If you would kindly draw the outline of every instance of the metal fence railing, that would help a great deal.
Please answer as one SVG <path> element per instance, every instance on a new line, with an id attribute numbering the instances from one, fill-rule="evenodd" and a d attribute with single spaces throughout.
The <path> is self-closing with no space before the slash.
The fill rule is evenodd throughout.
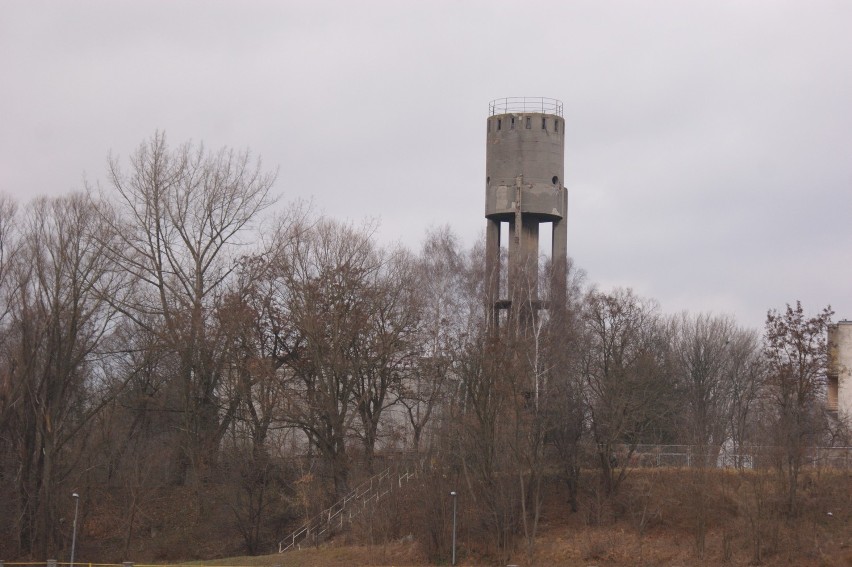
<path id="1" fill-rule="evenodd" d="M 613 456 L 616 462 L 635 467 L 692 467 L 700 464 L 715 468 L 763 468 L 774 466 L 786 453 L 784 447 L 766 446 L 747 446 L 733 450 L 727 446 L 699 447 L 687 445 L 645 445 L 636 445 L 631 453 L 629 446 L 617 446 Z M 852 469 L 852 447 L 809 447 L 804 449 L 801 455 L 802 463 L 805 467 Z M 626 463 L 622 459 L 629 459 Z"/>
<path id="2" fill-rule="evenodd" d="M 411 479 L 415 478 L 415 473 L 405 470 L 401 472 L 395 471 L 393 467 L 389 467 L 361 483 L 352 491 L 332 505 L 310 519 L 290 534 L 279 541 L 278 548 L 279 553 L 299 547 L 302 543 L 307 542 L 314 544 L 331 535 L 334 530 L 341 530 L 364 512 L 371 509 L 381 500 L 387 496 L 396 488 L 400 488 Z"/>
<path id="3" fill-rule="evenodd" d="M 563 113 L 563 105 L 562 101 L 556 99 L 543 97 L 508 97 L 492 100 L 489 104 L 489 116 L 511 113 L 533 113 L 552 114 L 562 117 Z"/>

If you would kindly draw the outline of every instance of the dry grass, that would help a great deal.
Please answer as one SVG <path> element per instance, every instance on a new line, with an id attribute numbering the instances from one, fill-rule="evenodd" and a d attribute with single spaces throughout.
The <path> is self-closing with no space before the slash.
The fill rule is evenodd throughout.
<path id="1" fill-rule="evenodd" d="M 537 565 L 713 565 L 754 565 L 756 531 L 760 529 L 761 565 L 852 566 L 852 473 L 845 471 L 814 472 L 804 479 L 801 497 L 801 513 L 795 518 L 789 518 L 781 511 L 783 500 L 778 497 L 774 472 L 709 471 L 701 487 L 694 484 L 694 471 L 680 469 L 635 470 L 611 505 L 604 525 L 590 525 L 590 513 L 567 514 L 567 506 L 560 506 L 559 489 L 554 487 L 554 495 L 545 511 L 545 524 L 533 563 Z M 704 559 L 699 559 L 696 550 L 696 511 L 693 504 L 696 489 L 704 491 L 706 527 Z M 589 506 L 593 500 L 588 493 L 583 500 Z M 517 557 L 515 563 L 526 564 L 525 558 Z M 762 507 L 758 512 L 756 502 L 760 497 Z M 587 486 L 594 479 L 586 478 Z"/>
<path id="2" fill-rule="evenodd" d="M 759 550 L 761 566 L 852 567 L 852 471 L 811 471 L 804 474 L 800 491 L 801 512 L 795 519 L 785 516 L 775 472 L 708 471 L 699 486 L 693 471 L 678 469 L 642 469 L 631 472 L 616 497 L 603 501 L 596 492 L 596 478 L 593 471 L 584 471 L 579 512 L 571 514 L 564 485 L 555 477 L 548 479 L 539 536 L 531 559 L 519 541 L 508 563 L 523 565 L 586 566 L 753 565 Z M 209 509 L 200 511 L 190 494 L 162 494 L 140 522 L 146 529 L 135 535 L 129 556 L 138 563 L 166 563 L 175 559 L 226 557 L 222 559 L 199 561 L 195 565 L 262 567 L 296 567 L 370 565 L 429 565 L 416 528 L 424 519 L 414 511 L 417 498 L 434 498 L 435 490 L 425 486 L 423 495 L 409 494 L 406 501 L 385 504 L 382 508 L 390 517 L 360 525 L 344 537 L 314 548 L 256 557 L 227 557 L 239 549 L 241 541 L 233 532 L 230 512 L 218 505 L 215 494 L 206 493 Z M 112 530 L 107 518 L 119 512 L 107 502 L 102 511 L 89 515 L 78 557 L 85 561 L 121 561 L 121 521 L 115 522 Z M 497 565 L 486 541 L 471 541 L 477 531 L 463 523 L 473 521 L 472 510 L 460 510 L 459 565 Z M 698 557 L 696 542 L 696 491 L 703 496 L 706 529 L 703 560 Z M 432 557 L 437 564 L 449 564 L 449 557 Z M 376 545 L 349 545 L 373 541 Z M 416 537 L 403 537 L 412 530 Z"/>
<path id="3" fill-rule="evenodd" d="M 249 556 L 190 563 L 190 565 L 197 565 L 227 567 L 326 567 L 376 566 L 427 565 L 417 543 L 411 542 L 394 542 L 384 545 L 362 546 L 353 545 L 349 546 L 326 545 L 321 547 L 297 550 L 284 553 L 260 556 Z"/>

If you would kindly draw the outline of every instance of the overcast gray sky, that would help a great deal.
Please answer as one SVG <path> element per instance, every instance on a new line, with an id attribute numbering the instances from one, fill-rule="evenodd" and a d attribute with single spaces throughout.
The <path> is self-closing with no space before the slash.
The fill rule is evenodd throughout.
<path id="1" fill-rule="evenodd" d="M 447 223 L 469 244 L 484 232 L 485 123 L 490 99 L 508 96 L 548 96 L 564 101 L 570 254 L 600 287 L 627 286 L 659 301 L 665 311 L 691 310 L 734 314 L 742 324 L 761 327 L 767 309 L 800 299 L 810 313 L 830 303 L 840 319 L 852 316 L 852 2 L 809 1 L 473 2 L 406 1 L 272 2 L 157 1 L 49 2 L 0 0 L 0 190 L 25 200 L 35 195 L 56 195 L 105 178 L 106 154 L 125 156 L 159 128 L 174 145 L 192 139 L 212 147 L 248 147 L 279 173 L 276 189 L 283 201 L 311 197 L 318 209 L 338 218 L 378 217 L 380 241 L 418 247 L 427 227 Z"/>

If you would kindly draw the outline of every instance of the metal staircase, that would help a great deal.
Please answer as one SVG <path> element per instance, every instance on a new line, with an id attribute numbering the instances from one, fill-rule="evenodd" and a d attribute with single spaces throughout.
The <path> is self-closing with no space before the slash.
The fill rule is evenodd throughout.
<path id="1" fill-rule="evenodd" d="M 389 467 L 361 483 L 352 491 L 328 508 L 319 513 L 279 542 L 277 552 L 282 553 L 289 550 L 301 548 L 302 544 L 314 545 L 336 532 L 340 531 L 354 519 L 366 511 L 373 509 L 377 503 L 415 477 L 415 473 L 407 470 L 403 472 L 395 471 L 396 467 Z"/>

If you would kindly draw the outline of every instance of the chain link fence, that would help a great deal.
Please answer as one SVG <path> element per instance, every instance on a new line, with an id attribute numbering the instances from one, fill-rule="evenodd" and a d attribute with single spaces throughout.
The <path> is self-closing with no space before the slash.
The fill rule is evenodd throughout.
<path id="1" fill-rule="evenodd" d="M 764 446 L 753 446 L 743 447 L 738 450 L 728 447 L 700 447 L 688 445 L 661 445 L 639 444 L 631 451 L 628 445 L 617 446 L 612 457 L 621 464 L 625 458 L 630 467 L 692 467 L 701 465 L 713 468 L 767 468 L 777 465 L 781 459 L 786 457 L 786 451 L 784 447 Z M 825 468 L 852 469 L 852 447 L 808 447 L 803 450 L 802 462 L 805 467 Z"/>

